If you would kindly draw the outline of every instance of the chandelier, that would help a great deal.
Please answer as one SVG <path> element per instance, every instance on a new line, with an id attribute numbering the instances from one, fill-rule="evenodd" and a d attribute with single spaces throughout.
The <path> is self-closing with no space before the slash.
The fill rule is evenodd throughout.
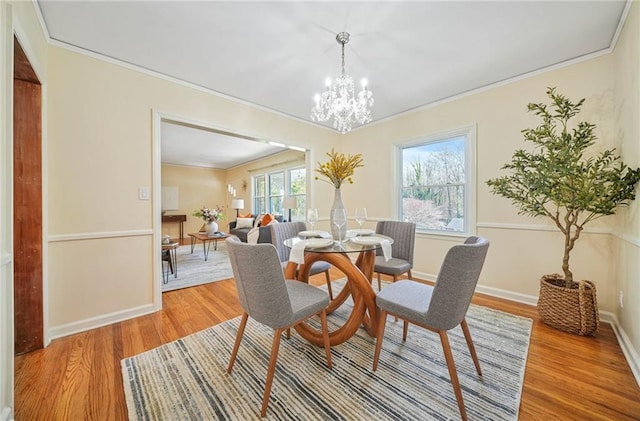
<path id="1" fill-rule="evenodd" d="M 322 122 L 329 120 L 333 115 L 334 119 L 333 127 L 342 133 L 349 132 L 352 128 L 353 118 L 360 124 L 365 124 L 371 121 L 371 112 L 370 108 L 373 104 L 373 99 L 372 92 L 367 89 L 367 80 L 362 78 L 361 82 L 362 90 L 355 97 L 355 92 L 353 78 L 345 72 L 345 56 L 344 49 L 350 38 L 350 34 L 346 32 L 339 32 L 336 37 L 337 42 L 342 45 L 342 74 L 332 81 L 329 77 L 325 80 L 326 90 L 321 94 L 315 94 L 315 105 L 311 111 L 311 120 Z"/>

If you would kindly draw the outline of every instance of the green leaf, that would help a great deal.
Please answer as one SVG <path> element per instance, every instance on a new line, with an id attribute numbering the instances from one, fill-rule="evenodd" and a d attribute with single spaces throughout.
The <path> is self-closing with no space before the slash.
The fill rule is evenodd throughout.
<path id="1" fill-rule="evenodd" d="M 549 217 L 565 236 L 565 281 L 573 280 L 568 264 L 570 252 L 585 224 L 602 216 L 614 214 L 618 207 L 628 205 L 636 196 L 636 187 L 640 179 L 640 168 L 633 169 L 624 164 L 619 156 L 615 155 L 615 149 L 606 150 L 596 155 L 589 154 L 587 150 L 596 143 L 595 125 L 584 121 L 576 123 L 569 131 L 570 120 L 578 115 L 585 99 L 574 103 L 553 88 L 547 88 L 550 105 L 531 103 L 527 104 L 527 110 L 540 117 L 542 121 L 539 126 L 521 130 L 524 140 L 533 144 L 531 152 L 520 148 L 514 152 L 511 162 L 505 163 L 501 169 L 509 171 L 508 175 L 485 181 L 492 193 L 509 199 L 518 209 L 518 213 L 534 217 Z"/>

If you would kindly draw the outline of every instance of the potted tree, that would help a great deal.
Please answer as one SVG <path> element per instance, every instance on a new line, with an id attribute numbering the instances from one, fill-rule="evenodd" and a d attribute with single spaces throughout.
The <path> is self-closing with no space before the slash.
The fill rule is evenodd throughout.
<path id="1" fill-rule="evenodd" d="M 505 164 L 501 169 L 510 170 L 511 174 L 486 181 L 493 193 L 509 199 L 519 209 L 518 213 L 536 217 L 548 217 L 564 236 L 564 254 L 562 260 L 563 275 L 555 274 L 541 276 L 538 309 L 541 318 L 545 323 L 562 330 L 581 335 L 593 335 L 598 329 L 598 313 L 595 283 L 588 281 L 575 282 L 570 266 L 570 255 L 586 224 L 598 218 L 615 213 L 617 207 L 627 205 L 635 199 L 637 183 L 640 179 L 640 168 L 633 169 L 624 164 L 612 149 L 596 153 L 587 153 L 588 148 L 595 144 L 594 124 L 582 121 L 570 127 L 569 121 L 579 113 L 585 99 L 574 103 L 551 87 L 547 91 L 551 104 L 529 103 L 528 110 L 541 118 L 542 122 L 538 127 L 522 130 L 525 140 L 534 144 L 534 151 L 516 150 L 510 163 Z"/>

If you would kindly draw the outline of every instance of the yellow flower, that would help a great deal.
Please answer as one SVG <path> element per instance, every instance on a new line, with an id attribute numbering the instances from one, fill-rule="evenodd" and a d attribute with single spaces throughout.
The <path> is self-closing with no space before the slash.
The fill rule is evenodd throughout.
<path id="1" fill-rule="evenodd" d="M 332 147 L 331 152 L 326 154 L 330 159 L 325 163 L 318 162 L 319 168 L 315 169 L 320 175 L 326 177 L 328 180 L 321 179 L 332 184 L 337 188 L 340 188 L 341 184 L 345 181 L 353 184 L 352 176 L 354 173 L 355 168 L 363 167 L 363 160 L 361 154 L 350 155 L 346 156 L 341 153 L 336 153 Z M 316 175 L 315 179 L 320 179 Z"/>

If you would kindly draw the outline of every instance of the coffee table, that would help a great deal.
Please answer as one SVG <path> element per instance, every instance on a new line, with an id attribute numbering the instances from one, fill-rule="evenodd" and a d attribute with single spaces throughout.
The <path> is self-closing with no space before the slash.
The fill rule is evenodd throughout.
<path id="1" fill-rule="evenodd" d="M 208 255 L 212 242 L 214 246 L 214 251 L 217 250 L 217 244 L 218 240 L 223 240 L 229 237 L 229 234 L 220 232 L 215 234 L 209 235 L 203 232 L 197 233 L 187 233 L 191 241 L 191 253 L 193 254 L 194 249 L 196 244 L 198 240 L 202 241 L 203 245 L 204 256 L 204 260 L 207 261 Z"/>

